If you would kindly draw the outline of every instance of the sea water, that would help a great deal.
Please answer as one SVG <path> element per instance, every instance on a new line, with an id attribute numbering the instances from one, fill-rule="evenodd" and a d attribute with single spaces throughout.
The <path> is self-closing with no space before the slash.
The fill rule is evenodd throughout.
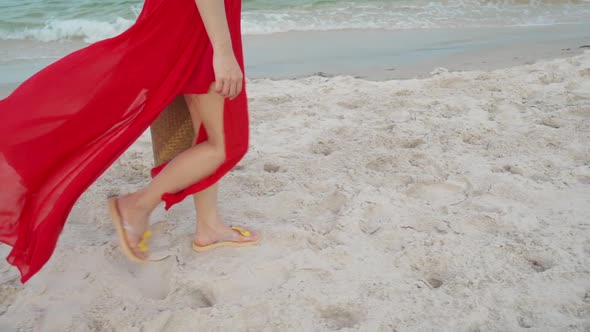
<path id="1" fill-rule="evenodd" d="M 450 0 L 444 1 L 410 0 L 243 0 L 243 34 L 264 34 L 289 31 L 301 31 L 355 29 L 424 29 L 478 27 L 496 27 L 553 25 L 590 22 L 590 1 L 543 0 Z M 0 40 L 29 39 L 44 41 L 53 41 L 65 39 L 79 39 L 90 42 L 113 36 L 123 31 L 132 24 L 141 10 L 144 1 L 129 0 L 0 0 Z"/>
<path id="2" fill-rule="evenodd" d="M 427 56 L 432 58 L 442 54 L 448 55 L 452 48 L 479 47 L 482 38 L 498 38 L 493 29 L 497 29 L 499 32 L 514 28 L 517 32 L 544 27 L 538 30 L 544 36 L 548 30 L 565 31 L 564 36 L 590 36 L 590 0 L 243 0 L 242 29 L 246 39 L 246 68 L 255 76 L 297 76 L 298 73 L 322 71 L 320 63 L 334 63 L 335 54 L 341 58 L 342 66 L 389 67 L 404 65 L 411 61 Z M 69 52 L 88 44 L 118 34 L 131 26 L 141 11 L 143 2 L 140 0 L 0 0 L 0 84 L 14 85 Z M 317 38 L 331 33 L 344 32 L 333 36 L 346 40 L 331 40 L 331 35 L 319 40 Z M 297 53 L 303 60 L 289 61 L 289 56 Z M 281 55 L 279 47 L 294 51 Z M 537 38 L 535 33 L 527 33 L 526 38 Z M 336 48 L 329 48 L 330 42 L 337 42 Z M 500 47 L 504 37 L 493 45 Z M 502 35 L 510 37 L 512 29 Z M 292 41 L 284 42 L 285 38 L 292 38 Z"/>

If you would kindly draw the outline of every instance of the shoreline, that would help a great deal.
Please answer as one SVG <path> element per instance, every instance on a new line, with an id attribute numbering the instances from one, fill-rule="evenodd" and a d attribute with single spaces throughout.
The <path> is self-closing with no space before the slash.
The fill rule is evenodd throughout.
<path id="1" fill-rule="evenodd" d="M 341 30 L 306 32 L 287 32 L 264 35 L 247 35 L 243 36 L 247 78 L 252 79 L 266 78 L 275 80 L 303 78 L 316 75 L 325 76 L 351 76 L 377 81 L 428 77 L 433 68 L 443 67 L 451 71 L 491 70 L 529 64 L 537 61 L 574 56 L 582 53 L 590 43 L 590 27 L 590 23 L 564 25 L 517 27 L 392 30 L 369 29 L 365 30 Z M 44 67 L 69 53 L 88 45 L 80 41 L 69 40 L 57 42 L 38 42 L 30 40 L 0 40 L 0 86 L 13 87 Z"/>
<path id="2" fill-rule="evenodd" d="M 432 72 L 440 68 L 450 72 L 491 71 L 533 64 L 542 61 L 570 58 L 583 53 L 590 48 L 567 46 L 575 43 L 559 42 L 532 51 L 524 46 L 492 51 L 483 50 L 467 52 L 454 57 L 448 56 L 394 70 L 386 69 L 342 70 L 344 72 L 325 72 L 321 71 L 285 77 L 278 75 L 248 75 L 247 80 L 251 82 L 258 80 L 270 80 L 275 81 L 304 79 L 316 76 L 326 77 L 350 76 L 357 78 L 377 82 L 396 80 L 425 79 L 432 76 Z M 0 99 L 7 97 L 20 83 L 0 83 Z"/>

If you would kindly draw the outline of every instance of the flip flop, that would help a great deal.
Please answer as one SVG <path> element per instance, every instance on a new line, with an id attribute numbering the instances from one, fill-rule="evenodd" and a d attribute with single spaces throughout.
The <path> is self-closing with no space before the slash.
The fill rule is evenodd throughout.
<path id="1" fill-rule="evenodd" d="M 108 199 L 109 210 L 111 215 L 112 220 L 117 232 L 123 253 L 132 261 L 138 263 L 145 263 L 151 260 L 141 258 L 136 255 L 126 239 L 126 232 L 132 233 L 140 238 L 140 240 L 137 246 L 141 252 L 145 252 L 149 251 L 149 247 L 146 242 L 153 235 L 149 229 L 142 234 L 138 232 L 126 222 L 122 218 L 119 211 L 117 196 L 110 196 Z"/>
<path id="2" fill-rule="evenodd" d="M 192 245 L 192 249 L 197 252 L 204 252 L 220 247 L 227 246 L 236 247 L 240 247 L 254 245 L 259 243 L 260 239 L 254 241 L 241 242 L 233 241 L 226 241 L 216 242 L 209 245 L 203 246 L 198 246 L 193 240 Z M 250 236 L 252 232 L 240 228 L 235 226 L 231 226 L 232 229 L 237 232 L 242 236 Z"/>

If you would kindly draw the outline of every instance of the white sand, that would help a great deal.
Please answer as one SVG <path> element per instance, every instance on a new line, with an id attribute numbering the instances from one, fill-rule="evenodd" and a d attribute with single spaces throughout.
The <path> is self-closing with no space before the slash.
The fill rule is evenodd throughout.
<path id="1" fill-rule="evenodd" d="M 294 331 L 516 331 L 527 328 L 534 331 L 589 331 L 590 317 L 590 51 L 579 56 L 489 72 L 450 73 L 440 68 L 428 79 L 374 82 L 348 77 L 250 81 L 252 144 L 246 159 L 222 182 L 221 207 L 227 221 L 260 230 L 265 239 L 260 246 L 240 249 L 223 248 L 203 255 L 190 252 L 195 215 L 189 199 L 166 213 L 160 208 L 153 216 L 156 250 L 170 250 L 173 258 L 141 268 L 128 263 L 118 249 L 114 230 L 107 216 L 105 196 L 112 192 L 133 190 L 147 183 L 152 157 L 149 135 L 144 135 L 86 192 L 73 210 L 51 262 L 24 287 L 17 282 L 15 270 L 0 262 L 0 331 Z M 9 248 L 2 246 L 0 252 L 4 257 Z"/>

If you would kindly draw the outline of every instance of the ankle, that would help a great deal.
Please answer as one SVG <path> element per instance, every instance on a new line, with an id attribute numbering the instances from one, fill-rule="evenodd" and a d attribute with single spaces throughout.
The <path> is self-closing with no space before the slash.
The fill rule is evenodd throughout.
<path id="1" fill-rule="evenodd" d="M 156 207 L 158 202 L 154 204 L 150 199 L 144 189 L 143 189 L 136 192 L 128 194 L 127 198 L 128 200 L 129 207 L 136 210 L 145 211 L 149 213 Z"/>
<path id="2" fill-rule="evenodd" d="M 215 217 L 211 217 L 213 218 L 199 218 L 199 220 L 197 224 L 197 231 L 203 233 L 213 233 L 218 231 L 224 227 L 225 225 L 219 221 L 219 219 Z"/>

